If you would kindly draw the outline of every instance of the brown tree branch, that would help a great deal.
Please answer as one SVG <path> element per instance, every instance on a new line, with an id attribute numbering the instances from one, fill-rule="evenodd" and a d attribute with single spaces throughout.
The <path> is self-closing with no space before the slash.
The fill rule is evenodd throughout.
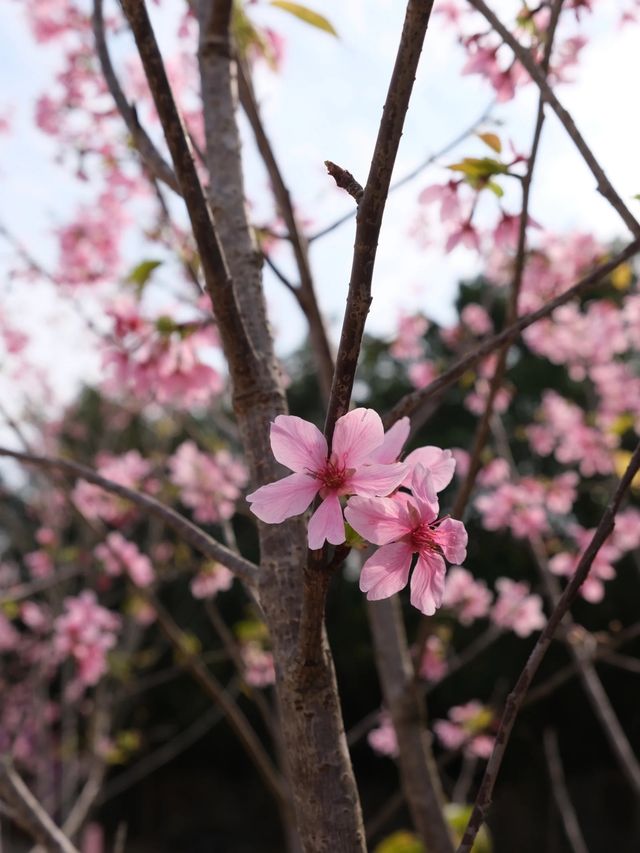
<path id="1" fill-rule="evenodd" d="M 183 632 L 157 598 L 147 589 L 140 591 L 144 598 L 148 600 L 156 615 L 159 626 L 178 654 L 183 657 L 185 670 L 189 672 L 207 696 L 222 709 L 230 725 L 234 730 L 245 750 L 255 765 L 267 787 L 280 807 L 286 807 L 286 786 L 253 729 L 235 701 L 197 656 L 189 652 L 187 640 Z"/>
<path id="2" fill-rule="evenodd" d="M 512 50 L 517 59 L 526 70 L 540 90 L 543 98 L 552 108 L 577 148 L 596 181 L 598 191 L 615 209 L 634 237 L 640 237 L 640 224 L 629 210 L 616 191 L 579 131 L 568 111 L 563 107 L 547 81 L 544 73 L 534 60 L 531 52 L 522 45 L 486 4 L 483 0 L 468 0 L 469 4 L 484 17 L 495 31 Z"/>
<path id="3" fill-rule="evenodd" d="M 259 366 L 259 361 L 247 332 L 236 298 L 233 284 L 210 209 L 204 194 L 197 172 L 190 142 L 172 93 L 144 2 L 133 0 L 121 0 L 121 4 L 131 27 L 172 159 L 181 194 L 184 199 L 201 261 L 207 290 L 210 296 L 227 358 L 234 368 L 234 379 L 237 385 L 243 378 L 246 384 L 252 385 L 252 375 Z"/>
<path id="4" fill-rule="evenodd" d="M 424 404 L 441 393 L 458 379 L 471 367 L 504 344 L 516 340 L 522 331 L 553 313 L 556 308 L 587 292 L 618 267 L 640 252 L 640 239 L 634 239 L 627 247 L 607 261 L 595 268 L 571 287 L 535 311 L 523 316 L 497 334 L 482 341 L 469 353 L 462 357 L 426 387 L 409 393 L 400 399 L 396 405 L 386 414 L 383 420 L 387 429 L 403 416 L 411 416 L 418 412 Z"/>
<path id="5" fill-rule="evenodd" d="M 363 196 L 358 208 L 354 252 L 346 308 L 329 403 L 325 423 L 325 434 L 330 445 L 337 419 L 348 411 L 365 324 L 371 302 L 371 287 L 379 235 L 393 170 L 420 56 L 434 0 L 409 0 L 398 50 Z"/>
<path id="6" fill-rule="evenodd" d="M 476 428 L 467 473 L 457 492 L 451 512 L 454 518 L 462 518 L 466 506 L 475 484 L 481 465 L 481 456 L 490 433 L 491 421 L 497 397 L 502 386 L 507 367 L 507 360 L 510 344 L 506 344 L 498 350 L 496 364 L 490 384 L 486 405 Z M 527 169 L 522 181 L 522 200 L 513 277 L 505 323 L 508 327 L 518 319 L 518 302 L 523 280 L 526 262 L 527 240 L 527 230 L 531 190 L 545 116 L 544 109 L 545 101 L 540 93 L 531 151 L 527 164 Z M 546 79 L 552 54 L 554 39 L 564 0 L 555 0 L 551 9 L 550 19 L 546 32 L 546 43 L 540 70 Z"/>
<path id="7" fill-rule="evenodd" d="M 589 853 L 567 788 L 558 743 L 557 732 L 553 729 L 549 728 L 544 731 L 543 739 L 544 749 L 553 795 L 569 842 L 573 853 Z"/>
<path id="8" fill-rule="evenodd" d="M 317 366 L 319 382 L 325 399 L 329 398 L 334 368 L 333 355 L 322 316 L 318 304 L 309 260 L 308 243 L 296 218 L 290 194 L 263 123 L 253 87 L 249 70 L 243 62 L 238 61 L 238 85 L 240 102 L 252 128 L 257 146 L 268 174 L 279 211 L 284 221 L 292 248 L 299 276 L 299 288 L 290 288 L 297 300 L 308 322 L 311 342 Z"/>
<path id="9" fill-rule="evenodd" d="M 376 653 L 376 660 L 386 707 L 390 713 L 398 742 L 398 762 L 402 788 L 416 831 L 428 850 L 434 853 L 453 853 L 454 848 L 450 832 L 443 813 L 444 797 L 431 748 L 430 739 L 418 696 L 398 596 L 385 600 L 367 603 L 367 610 Z"/>
<path id="10" fill-rule="evenodd" d="M 56 824 L 35 797 L 7 759 L 0 759 L 0 793 L 13 809 L 19 822 L 28 833 L 50 853 L 80 853 L 70 840 Z"/>
<path id="11" fill-rule="evenodd" d="M 258 567 L 211 537 L 188 519 L 151 496 L 111 481 L 84 465 L 60 458 L 41 456 L 0 447 L 0 457 L 8 457 L 47 470 L 58 470 L 75 477 L 83 479 L 133 503 L 166 523 L 186 542 L 205 556 L 223 564 L 251 588 L 257 583 Z"/>
<path id="12" fill-rule="evenodd" d="M 125 123 L 135 147 L 140 155 L 146 169 L 157 179 L 163 182 L 180 195 L 180 188 L 174 172 L 171 167 L 162 156 L 144 129 L 139 122 L 135 108 L 130 105 L 121 87 L 113 66 L 109 52 L 105 33 L 102 0 L 94 0 L 93 7 L 92 24 L 97 53 L 105 81 L 120 114 Z"/>
<path id="13" fill-rule="evenodd" d="M 465 140 L 484 122 L 488 119 L 496 102 L 492 100 L 479 117 L 437 151 L 429 156 L 395 182 L 391 183 L 389 191 L 390 194 L 416 178 L 426 169 Z M 356 215 L 356 209 L 352 209 L 347 213 L 332 222 L 307 238 L 310 244 L 332 232 L 342 225 L 352 220 Z"/>
<path id="14" fill-rule="evenodd" d="M 515 721 L 533 679 L 559 626 L 577 595 L 598 552 L 614 528 L 616 515 L 634 477 L 640 468 L 640 444 L 638 444 L 611 500 L 604 512 L 594 533 L 578 564 L 574 574 L 567 585 L 539 637 L 513 689 L 507 698 L 496 736 L 495 745 L 485 771 L 470 819 L 457 853 L 470 853 L 474 841 L 489 808 L 493 790 Z"/>

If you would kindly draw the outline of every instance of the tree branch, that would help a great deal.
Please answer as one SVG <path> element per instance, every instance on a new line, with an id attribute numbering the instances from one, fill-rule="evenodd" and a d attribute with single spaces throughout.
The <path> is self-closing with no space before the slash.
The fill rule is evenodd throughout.
<path id="1" fill-rule="evenodd" d="M 549 728 L 544 731 L 543 739 L 544 749 L 553 795 L 573 853 L 589 853 L 567 788 L 559 750 L 556 730 Z"/>
<path id="2" fill-rule="evenodd" d="M 457 853 L 469 853 L 489 807 L 496 780 L 509 740 L 512 729 L 529 687 L 563 618 L 568 611 L 585 579 L 596 556 L 615 526 L 615 517 L 632 480 L 640 468 L 640 442 L 634 452 L 629 463 L 609 504 L 605 510 L 590 542 L 583 554 L 575 571 L 541 633 L 512 691 L 507 698 L 496 736 L 495 746 L 489 759 L 470 819 Z"/>
<path id="3" fill-rule="evenodd" d="M 297 221 L 290 194 L 264 126 L 253 88 L 248 68 L 239 60 L 238 65 L 238 78 L 240 102 L 252 128 L 258 149 L 267 170 L 278 208 L 285 224 L 298 270 L 300 284 L 298 288 L 290 288 L 297 300 L 309 324 L 310 337 L 317 366 L 319 381 L 325 400 L 329 398 L 334 368 L 333 356 L 321 313 L 317 301 L 309 259 L 308 244 Z"/>
<path id="4" fill-rule="evenodd" d="M 114 100 L 119 113 L 124 121 L 135 146 L 141 157 L 145 167 L 157 179 L 163 182 L 180 195 L 180 188 L 174 172 L 162 156 L 144 129 L 139 122 L 135 108 L 130 105 L 122 89 L 112 64 L 107 44 L 104 26 L 103 7 L 103 0 L 94 0 L 93 8 L 92 23 L 97 53 L 106 84 Z"/>
<path id="5" fill-rule="evenodd" d="M 570 288 L 535 311 L 523 316 L 494 336 L 487 338 L 468 354 L 462 357 L 426 387 L 406 394 L 383 418 L 386 430 L 403 416 L 411 416 L 418 412 L 426 402 L 442 392 L 459 378 L 471 367 L 504 344 L 515 340 L 523 330 L 550 315 L 556 308 L 585 293 L 613 271 L 640 251 L 640 239 L 634 239 L 625 249 L 594 269 Z"/>
<path id="6" fill-rule="evenodd" d="M 486 4 L 483 0 L 468 0 L 469 4 L 484 17 L 495 31 L 512 50 L 517 59 L 526 70 L 538 87 L 544 99 L 552 108 L 581 155 L 597 182 L 597 189 L 618 213 L 635 238 L 640 236 L 640 224 L 626 206 L 612 185 L 576 126 L 570 114 L 562 105 L 549 85 L 543 72 L 536 64 L 531 54 L 513 35 Z"/>
<path id="7" fill-rule="evenodd" d="M 331 393 L 325 424 L 325 435 L 330 446 L 336 420 L 348 410 L 365 324 L 371 301 L 371 287 L 378 241 L 392 174 L 419 60 L 434 0 L 409 0 L 399 46 L 363 196 L 358 208 L 354 252 L 346 307 Z"/>
<path id="8" fill-rule="evenodd" d="M 220 706 L 247 753 L 255 765 L 267 787 L 281 807 L 286 807 L 286 786 L 247 719 L 235 701 L 197 656 L 188 651 L 185 635 L 168 612 L 150 591 L 147 589 L 140 592 L 149 601 L 157 617 L 159 626 L 176 651 L 184 657 L 184 668 L 189 672 L 205 693 L 215 704 Z"/>
<path id="9" fill-rule="evenodd" d="M 434 153 L 429 155 L 420 163 L 401 178 L 390 185 L 389 194 L 405 185 L 420 175 L 423 171 L 466 139 L 474 132 L 479 125 L 486 121 L 495 105 L 495 101 L 493 99 L 490 104 L 484 109 L 481 115 L 440 149 Z M 347 213 L 332 222 L 307 238 L 309 243 L 319 240 L 356 216 L 356 210 L 352 209 Z"/>
<path id="10" fill-rule="evenodd" d="M 237 385 L 243 378 L 247 384 L 252 384 L 252 376 L 259 366 L 259 361 L 246 330 L 237 302 L 232 281 L 218 236 L 211 211 L 207 202 L 198 176 L 188 135 L 173 97 L 162 59 L 143 0 L 121 0 L 121 4 L 131 27 L 173 162 L 177 180 L 185 202 L 201 261 L 207 289 L 211 299 L 226 355 L 234 369 L 234 379 Z"/>
<path id="11" fill-rule="evenodd" d="M 77 849 L 63 832 L 54 822 L 35 797 L 7 759 L 1 759 L 0 764 L 0 791 L 5 799 L 15 811 L 18 821 L 35 840 L 40 843 L 51 853 L 80 853 Z"/>
<path id="12" fill-rule="evenodd" d="M 505 322 L 507 326 L 518 320 L 518 304 L 526 263 L 527 239 L 527 230 L 531 190 L 544 122 L 544 97 L 540 94 L 533 138 L 525 175 L 522 181 L 522 201 L 513 277 Z M 474 487 L 481 465 L 481 456 L 489 435 L 492 416 L 498 394 L 502 386 L 507 367 L 507 358 L 510 344 L 506 344 L 498 351 L 496 365 L 492 377 L 484 410 L 476 428 L 467 473 L 457 492 L 451 512 L 454 518 L 461 518 Z M 555 0 L 552 7 L 546 34 L 547 41 L 540 69 L 546 79 L 548 73 L 556 31 L 564 0 Z"/>
<path id="13" fill-rule="evenodd" d="M 0 456 L 9 457 L 39 468 L 57 470 L 85 480 L 133 503 L 166 523 L 186 542 L 205 556 L 223 564 L 249 586 L 253 587 L 257 582 L 258 567 L 211 537 L 189 520 L 176 511 L 150 496 L 107 479 L 86 466 L 60 458 L 41 456 L 0 447 Z"/>

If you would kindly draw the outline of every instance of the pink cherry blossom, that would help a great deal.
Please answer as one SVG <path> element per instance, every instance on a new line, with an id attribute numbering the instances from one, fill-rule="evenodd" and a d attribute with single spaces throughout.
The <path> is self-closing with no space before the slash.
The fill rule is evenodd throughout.
<path id="1" fill-rule="evenodd" d="M 473 700 L 463 705 L 453 707 L 448 711 L 449 720 L 434 720 L 433 729 L 441 743 L 449 750 L 455 750 L 462 749 L 468 755 L 486 759 L 490 756 L 495 740 L 493 736 L 486 733 L 486 729 L 493 724 L 493 712 L 477 700 Z"/>
<path id="2" fill-rule="evenodd" d="M 452 566 L 447 574 L 442 604 L 447 608 L 454 611 L 461 624 L 467 626 L 472 624 L 474 620 L 487 616 L 492 602 L 492 595 L 485 582 L 475 580 L 471 573 L 460 566 Z"/>
<path id="3" fill-rule="evenodd" d="M 420 464 L 429 474 L 431 483 L 436 492 L 440 492 L 449 485 L 453 477 L 456 463 L 450 450 L 428 445 L 418 448 L 410 452 L 402 462 L 409 467 L 402 485 L 410 488 L 415 468 Z M 379 463 L 388 464 L 398 461 L 410 432 L 410 421 L 408 417 L 402 417 L 385 433 L 383 443 L 370 456 L 371 461 Z"/>
<path id="4" fill-rule="evenodd" d="M 231 571 L 221 564 L 215 563 L 209 564 L 193 578 L 190 584 L 191 593 L 197 599 L 212 598 L 216 596 L 218 592 L 228 590 L 231 586 L 235 577 Z"/>
<path id="5" fill-rule="evenodd" d="M 364 564 L 360 579 L 360 587 L 370 601 L 387 598 L 406 586 L 409 576 L 413 553 L 419 556 L 411 580 L 411 603 L 425 614 L 432 615 L 441 604 L 444 590 L 445 558 L 451 562 L 460 563 L 466 558 L 467 533 L 462 522 L 448 518 L 438 519 L 438 504 L 430 475 L 421 465 L 417 465 L 413 474 L 412 485 L 413 497 L 401 491 L 392 498 L 351 498 L 345 511 L 346 518 L 352 527 L 368 541 L 381 546 Z"/>
<path id="6" fill-rule="evenodd" d="M 542 610 L 542 601 L 539 595 L 530 594 L 530 586 L 524 582 L 517 582 L 507 578 L 498 578 L 495 584 L 498 594 L 496 602 L 491 613 L 491 620 L 499 627 L 511 629 L 520 637 L 527 637 L 534 631 L 542 629 L 546 623 L 546 619 Z"/>
<path id="7" fill-rule="evenodd" d="M 367 740 L 372 749 L 380 755 L 394 758 L 398 756 L 399 752 L 397 738 L 394 726 L 388 713 L 383 711 L 379 716 L 379 725 L 371 730 L 367 736 Z"/>
<path id="8" fill-rule="evenodd" d="M 155 575 L 151 562 L 147 556 L 141 553 L 135 543 L 126 539 L 118 532 L 114 531 L 108 534 L 104 542 L 97 546 L 95 550 L 96 557 L 101 560 L 107 573 L 113 576 L 118 576 L 125 571 L 135 585 L 141 587 L 149 586 L 153 582 Z"/>
<path id="9" fill-rule="evenodd" d="M 436 634 L 432 634 L 427 639 L 425 643 L 421 661 L 419 662 L 418 673 L 419 677 L 427 681 L 433 682 L 437 682 L 446 674 L 448 667 L 446 656 L 446 648 L 441 637 Z"/>
<path id="10" fill-rule="evenodd" d="M 249 641 L 242 644 L 241 650 L 241 654 L 245 668 L 244 677 L 247 683 L 251 686 L 261 688 L 269 686 L 275 682 L 275 672 L 273 655 L 270 651 L 263 649 L 259 642 Z"/>
<path id="11" fill-rule="evenodd" d="M 279 415 L 271 426 L 271 445 L 275 458 L 295 473 L 278 481 L 262 486 L 247 496 L 253 513 L 265 523 L 279 523 L 306 510 L 318 494 L 323 500 L 310 518 L 308 530 L 308 540 L 310 549 L 320 549 L 326 541 L 337 546 L 345 541 L 344 525 L 340 497 L 344 495 L 380 496 L 389 494 L 400 485 L 407 471 L 406 466 L 398 463 L 386 464 L 371 462 L 370 455 L 384 443 L 384 429 L 379 415 L 371 409 L 358 408 L 339 418 L 336 425 L 330 454 L 325 437 L 316 426 L 296 416 Z"/>

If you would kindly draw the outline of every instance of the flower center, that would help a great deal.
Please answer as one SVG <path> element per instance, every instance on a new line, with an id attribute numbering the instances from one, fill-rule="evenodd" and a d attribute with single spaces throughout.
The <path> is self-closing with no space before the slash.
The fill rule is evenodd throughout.
<path id="1" fill-rule="evenodd" d="M 316 474 L 317 478 L 322 480 L 325 488 L 333 490 L 338 489 L 342 486 L 346 478 L 347 470 L 344 462 L 341 462 L 332 454 L 324 469 Z"/>
<path id="2" fill-rule="evenodd" d="M 440 548 L 434 536 L 434 532 L 431 525 L 425 522 L 422 522 L 412 530 L 409 536 L 409 541 L 414 551 L 417 552 L 428 550 L 440 552 Z"/>

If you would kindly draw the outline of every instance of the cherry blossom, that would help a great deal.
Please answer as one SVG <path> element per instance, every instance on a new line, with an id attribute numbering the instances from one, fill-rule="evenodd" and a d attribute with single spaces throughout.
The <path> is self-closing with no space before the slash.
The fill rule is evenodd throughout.
<path id="1" fill-rule="evenodd" d="M 318 494 L 323 500 L 311 516 L 308 531 L 309 548 L 320 549 L 326 540 L 336 546 L 346 541 L 340 496 L 355 494 L 369 496 L 387 495 L 399 486 L 407 472 L 406 466 L 398 463 L 381 464 L 370 461 L 370 455 L 384 443 L 384 429 L 379 415 L 371 409 L 357 408 L 337 420 L 330 455 L 325 438 L 315 425 L 295 416 L 279 415 L 271 426 L 271 445 L 275 458 L 295 473 L 278 481 L 262 486 L 247 496 L 253 513 L 265 523 L 279 523 L 306 510 Z"/>
<path id="2" fill-rule="evenodd" d="M 379 718 L 379 724 L 368 733 L 367 740 L 372 749 L 380 755 L 395 758 L 399 755 L 399 751 L 396 733 L 390 715 L 386 712 L 381 712 Z"/>
<path id="3" fill-rule="evenodd" d="M 438 519 L 438 503 L 430 473 L 419 463 L 414 470 L 412 482 L 412 496 L 400 491 L 392 498 L 351 498 L 345 511 L 346 518 L 352 527 L 368 541 L 381 546 L 364 564 L 360 579 L 360 587 L 370 601 L 388 597 L 405 587 L 408 581 L 413 554 L 417 554 L 418 558 L 411 580 L 411 603 L 427 615 L 432 615 L 441 604 L 444 590 L 445 558 L 451 562 L 460 563 L 466 558 L 467 533 L 462 522 L 448 518 Z"/>
<path id="4" fill-rule="evenodd" d="M 136 586 L 145 587 L 153 583 L 155 575 L 151 561 L 147 556 L 141 553 L 135 543 L 126 539 L 116 530 L 107 535 L 105 542 L 97 546 L 95 550 L 96 557 L 101 560 L 107 573 L 112 576 L 119 576 L 125 571 Z"/>
<path id="5" fill-rule="evenodd" d="M 497 626 L 512 630 L 520 637 L 528 637 L 532 632 L 542 629 L 547 622 L 542 609 L 542 599 L 537 594 L 530 594 L 530 586 L 525 582 L 518 582 L 503 577 L 497 579 L 495 584 L 498 594 L 497 599 L 491 612 L 491 619 Z"/>
<path id="6" fill-rule="evenodd" d="M 433 729 L 439 739 L 448 750 L 456 750 L 463 749 L 466 754 L 480 758 L 486 759 L 490 756 L 494 743 L 494 738 L 485 731 L 493 724 L 493 712 L 477 700 L 473 700 L 465 704 L 450 708 L 448 714 L 449 720 L 434 720 Z"/>
<path id="7" fill-rule="evenodd" d="M 234 578 L 233 573 L 223 565 L 216 563 L 210 563 L 194 577 L 190 584 L 190 588 L 193 596 L 199 599 L 212 598 L 216 596 L 218 592 L 228 590 L 232 585 Z"/>
<path id="8" fill-rule="evenodd" d="M 477 619 L 487 616 L 489 612 L 493 597 L 484 581 L 477 581 L 470 572 L 460 566 L 452 566 L 447 574 L 442 602 L 443 606 L 453 611 L 461 624 L 467 626 Z"/>

